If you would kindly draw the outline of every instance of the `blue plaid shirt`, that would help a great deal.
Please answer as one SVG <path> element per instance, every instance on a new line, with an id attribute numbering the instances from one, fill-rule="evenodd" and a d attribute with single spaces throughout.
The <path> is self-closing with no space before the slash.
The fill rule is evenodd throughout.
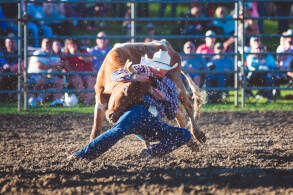
<path id="1" fill-rule="evenodd" d="M 155 106 L 158 112 L 158 116 L 159 118 L 163 118 L 165 116 L 169 119 L 171 120 L 175 118 L 177 112 L 178 96 L 177 92 L 176 91 L 176 85 L 167 77 L 166 76 L 161 79 L 156 78 L 154 74 L 152 73 L 150 68 L 146 66 L 138 64 L 139 65 L 133 65 L 132 67 L 134 71 L 134 73 L 132 73 L 128 71 L 121 68 L 114 71 L 111 75 L 112 80 L 118 82 L 132 82 L 132 75 L 135 73 L 144 73 L 148 75 L 149 77 L 153 77 L 157 79 L 155 79 L 155 87 L 166 94 L 166 96 L 165 100 L 157 100 L 148 93 L 143 97 L 143 104 L 147 109 L 151 106 Z"/>

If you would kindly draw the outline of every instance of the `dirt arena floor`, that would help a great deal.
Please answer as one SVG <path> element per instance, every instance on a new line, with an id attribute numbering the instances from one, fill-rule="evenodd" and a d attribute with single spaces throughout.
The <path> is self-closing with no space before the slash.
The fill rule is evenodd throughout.
<path id="1" fill-rule="evenodd" d="M 245 194 L 284 194 L 293 195 L 293 111 L 276 112 L 260 112 L 202 113 L 198 123 L 208 138 L 207 143 L 200 146 L 200 152 L 192 153 L 188 147 L 184 146 L 166 156 L 149 160 L 139 158 L 138 154 L 144 147 L 144 143 L 140 141 L 133 135 L 128 136 L 120 141 L 111 149 L 97 159 L 89 162 L 84 160 L 71 162 L 66 159 L 68 155 L 84 146 L 88 142 L 92 121 L 92 115 L 4 115 L 0 115 L 0 194 L 123 194 Z"/>

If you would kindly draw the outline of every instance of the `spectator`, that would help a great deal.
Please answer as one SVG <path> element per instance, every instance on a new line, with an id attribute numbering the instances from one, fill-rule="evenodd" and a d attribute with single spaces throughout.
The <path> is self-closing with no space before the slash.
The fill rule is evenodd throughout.
<path id="1" fill-rule="evenodd" d="M 47 73 L 51 72 L 58 71 L 62 65 L 61 63 L 57 62 L 56 63 L 55 57 L 53 57 L 47 56 L 52 54 L 51 43 L 49 39 L 47 38 L 43 38 L 41 44 L 41 48 L 33 53 L 33 55 L 30 59 L 28 69 L 28 73 Z M 49 85 L 53 85 L 57 89 L 62 89 L 63 87 L 63 83 L 62 79 L 57 76 L 47 74 L 43 75 L 39 75 L 35 74 L 30 76 L 29 77 L 29 84 L 33 85 L 34 89 L 43 89 Z M 45 96 L 41 94 L 40 93 L 37 97 L 36 94 L 29 98 L 29 105 L 33 107 L 38 103 L 42 102 L 45 98 Z M 63 106 L 62 95 L 61 93 L 53 93 L 54 99 L 51 103 L 50 106 Z"/>
<path id="2" fill-rule="evenodd" d="M 194 0 L 194 3 L 192 3 L 192 7 L 199 6 L 203 7 L 202 8 L 202 13 L 205 15 L 209 17 L 213 17 L 214 15 L 215 7 L 214 3 L 208 2 L 210 3 L 206 2 L 197 2 L 197 0 Z"/>
<path id="3" fill-rule="evenodd" d="M 17 72 L 18 70 L 18 59 L 17 55 L 18 55 L 17 49 L 16 42 L 14 39 L 10 38 L 6 38 L 5 41 L 5 47 L 3 51 L 3 55 L 6 61 L 6 63 L 3 67 L 3 72 Z M 2 79 L 3 87 L 1 87 L 1 89 L 10 90 L 16 90 L 17 86 L 17 76 L 15 75 L 9 75 L 7 76 L 3 76 Z M 15 99 L 15 95 L 13 94 L 8 94 L 6 100 L 12 101 Z"/>
<path id="4" fill-rule="evenodd" d="M 290 70 L 290 65 L 293 59 L 293 30 L 291 29 L 289 29 L 289 30 L 283 33 L 283 37 L 280 38 L 283 39 L 281 44 L 277 49 L 277 54 L 278 52 L 277 59 L 277 68 L 280 70 Z M 280 73 L 277 78 L 276 81 L 277 81 L 277 85 L 283 84 L 287 84 L 291 79 L 292 81 L 291 74 L 292 73 Z"/>
<path id="5" fill-rule="evenodd" d="M 95 3 L 94 6 L 90 6 L 88 9 L 89 15 L 88 13 L 88 17 L 103 17 L 105 16 L 105 12 L 108 11 L 109 7 L 104 4 L 106 3 Z M 94 21 L 90 21 L 88 26 L 88 30 L 96 30 L 95 22 Z M 106 23 L 103 21 L 101 21 L 99 25 L 101 27 L 105 27 Z"/>
<path id="6" fill-rule="evenodd" d="M 62 45 L 61 45 L 60 41 L 57 40 L 53 40 L 52 45 L 52 54 L 56 55 L 57 56 L 52 56 L 52 60 L 56 62 L 57 63 L 61 63 L 63 68 L 65 66 L 62 63 L 61 57 L 62 53 Z"/>
<path id="7" fill-rule="evenodd" d="M 244 29 L 246 34 L 255 34 L 255 35 L 259 34 L 259 32 L 258 25 L 256 21 L 252 19 L 245 19 L 244 24 Z M 239 18 L 240 16 L 240 22 L 242 21 L 241 18 L 244 17 L 253 17 L 252 13 L 252 9 L 249 5 L 248 7 L 249 4 L 245 4 L 245 8 L 240 8 Z M 239 33 L 242 33 L 242 25 L 239 25 Z"/>
<path id="8" fill-rule="evenodd" d="M 265 50 L 264 48 L 261 44 L 259 47 L 250 49 L 252 50 L 250 51 L 257 54 L 250 54 L 247 56 L 247 67 L 249 71 L 258 71 L 265 70 L 263 71 L 272 70 L 276 70 L 276 63 L 274 57 L 271 55 L 258 54 L 258 53 L 262 53 L 266 51 Z M 248 85 L 261 86 L 272 87 L 274 84 L 273 78 L 273 74 L 272 73 L 262 72 L 249 72 L 247 75 L 247 79 Z M 267 103 L 271 103 L 273 98 L 273 95 L 272 90 L 268 90 L 264 91 L 265 90 L 259 90 L 259 93 L 257 97 L 259 97 L 263 95 L 265 95 L 268 100 Z"/>
<path id="9" fill-rule="evenodd" d="M 280 55 L 277 55 L 277 59 L 278 65 L 281 70 L 283 70 L 287 69 L 289 63 L 286 63 L 286 59 L 293 55 L 293 30 L 290 29 L 284 33 L 283 41 L 282 45 L 279 46 L 277 50 L 277 53 Z M 292 55 L 290 54 L 281 54 L 284 53 L 292 53 Z M 288 62 L 289 60 L 287 61 Z"/>
<path id="10" fill-rule="evenodd" d="M 202 56 L 198 55 L 194 55 L 195 53 L 195 46 L 193 42 L 191 41 L 187 41 L 184 45 L 184 46 L 183 50 L 185 55 L 181 57 L 183 58 L 181 60 L 182 68 L 186 71 L 187 71 L 197 86 L 201 86 L 202 85 L 203 75 L 198 73 L 192 73 L 192 71 L 201 71 L 206 70 L 206 61 Z"/>
<path id="11" fill-rule="evenodd" d="M 2 52 L 0 52 L 0 70 L 2 71 L 6 69 L 7 69 L 7 63 Z"/>
<path id="12" fill-rule="evenodd" d="M 44 21 L 45 17 L 44 8 L 42 3 L 28 3 L 27 6 L 27 14 L 31 15 L 33 20 L 34 19 L 37 20 L 33 22 L 29 21 L 28 23 L 28 27 L 29 29 L 32 33 L 34 37 L 39 37 L 39 31 L 41 31 L 44 37 L 51 37 L 53 36 L 53 32 L 51 28 L 47 24 L 46 26 L 46 21 Z M 39 39 L 34 39 L 34 45 L 35 47 L 39 47 Z"/>
<path id="13" fill-rule="evenodd" d="M 127 4 L 126 11 L 124 15 L 124 18 L 129 20 L 124 20 L 122 23 L 123 28 L 127 31 L 129 27 L 130 29 L 131 20 L 130 22 L 131 16 L 131 9 L 130 5 Z"/>
<path id="14" fill-rule="evenodd" d="M 221 6 L 220 6 L 216 9 L 215 13 L 215 17 L 219 19 L 221 19 L 225 18 L 225 20 L 214 20 L 213 23 L 214 26 L 220 28 L 221 32 L 223 32 L 225 34 L 233 34 L 235 30 L 235 22 L 233 21 L 233 17 L 227 14 L 227 11 L 225 7 Z"/>
<path id="15" fill-rule="evenodd" d="M 148 23 L 147 26 L 147 35 L 150 37 L 146 37 L 144 40 L 144 42 L 150 42 L 154 40 L 153 36 L 155 36 L 155 29 L 152 23 Z"/>
<path id="16" fill-rule="evenodd" d="M 254 2 L 256 5 L 257 3 L 257 10 L 259 14 L 259 17 L 264 17 L 265 15 L 265 3 L 263 2 L 257 2 L 259 3 Z M 261 34 L 265 33 L 264 32 L 264 21 L 263 19 L 259 19 L 258 22 L 258 27 Z"/>
<path id="17" fill-rule="evenodd" d="M 6 69 L 13 72 L 17 72 L 18 68 L 18 59 L 17 54 L 18 56 L 16 41 L 14 39 L 10 38 L 6 38 L 5 41 L 5 47 L 3 53 L 5 59 L 7 63 L 6 65 Z"/>
<path id="18" fill-rule="evenodd" d="M 242 47 L 242 40 L 245 38 L 241 35 L 243 35 L 243 27 L 244 29 L 244 34 L 249 34 L 258 35 L 259 33 L 258 25 L 256 21 L 251 19 L 245 19 L 243 25 L 241 18 L 246 17 L 252 17 L 251 12 L 252 10 L 247 6 L 250 4 L 245 4 L 245 6 L 244 8 L 240 8 L 239 15 L 240 23 L 238 26 L 238 31 L 239 39 L 238 37 L 239 44 L 238 42 L 239 48 L 237 49 L 241 50 Z M 235 37 L 231 37 L 223 43 L 224 45 L 224 50 L 228 52 L 233 52 L 234 50 Z M 248 43 L 244 43 L 243 48 L 246 44 Z M 248 40 L 250 39 L 245 39 Z M 244 24 L 244 28 L 243 26 Z M 243 51 L 239 51 L 241 52 Z M 235 16 L 235 13 L 234 14 Z"/>
<path id="19" fill-rule="evenodd" d="M 7 18 L 4 13 L 4 11 L 0 5 L 0 19 L 3 21 L 0 21 L 0 36 L 7 35 L 10 33 L 12 33 L 16 34 L 18 30 L 17 26 L 12 22 L 5 21 L 6 17 Z M 3 39 L 1 40 L 0 41 L 0 42 L 1 47 L 4 43 Z"/>
<path id="20" fill-rule="evenodd" d="M 53 29 L 54 34 L 61 35 L 69 35 L 71 34 L 72 24 L 67 20 L 62 20 L 66 18 L 66 16 L 65 7 L 63 3 L 54 3 L 48 2 L 50 3 L 43 3 L 43 7 L 45 16 L 45 18 L 50 19 L 45 22 Z M 51 20 L 53 19 L 58 19 L 56 20 Z"/>
<path id="21" fill-rule="evenodd" d="M 150 42 L 154 41 L 152 40 L 154 39 L 148 37 L 144 39 L 144 41 L 145 43 Z"/>
<path id="22" fill-rule="evenodd" d="M 77 72 L 81 72 L 94 71 L 94 66 L 93 68 L 92 62 L 93 60 L 91 56 L 64 56 L 63 58 L 65 65 L 65 66 L 68 71 Z M 94 89 L 95 82 L 96 80 L 95 76 L 89 75 L 82 75 L 76 74 L 69 77 L 69 85 L 71 84 L 74 88 L 83 90 L 84 89 Z M 87 54 L 89 53 L 85 50 L 80 50 L 80 49 L 76 40 L 71 39 L 67 39 L 66 38 L 65 43 L 64 53 L 67 54 L 75 55 L 80 54 Z M 94 94 L 94 92 L 81 92 L 78 94 L 83 101 L 85 105 L 89 105 L 93 104 Z"/>
<path id="23" fill-rule="evenodd" d="M 222 43 L 219 42 L 215 44 L 215 53 L 216 55 L 211 58 L 207 65 L 208 69 L 212 71 L 234 71 L 234 62 L 231 56 L 223 55 L 224 49 L 224 47 Z M 224 88 L 232 85 L 232 83 L 233 73 L 216 73 L 214 74 L 207 74 L 206 77 L 206 87 L 211 88 L 209 87 Z M 220 101 L 223 96 L 224 98 L 227 94 L 226 92 L 216 91 L 211 91 L 208 95 L 208 102 L 211 103 L 216 103 Z"/>
<path id="24" fill-rule="evenodd" d="M 4 57 L 3 53 L 0 52 L 0 73 L 5 72 L 7 72 L 7 63 Z M 7 79 L 7 76 L 0 76 L 0 90 L 4 90 L 8 89 L 6 87 L 7 81 L 6 83 Z M 7 97 L 6 94 L 0 94 L 0 98 L 1 102 L 6 101 Z"/>
<path id="25" fill-rule="evenodd" d="M 147 35 L 152 36 L 156 35 L 155 34 L 155 29 L 153 24 L 152 23 L 148 23 L 147 26 Z"/>
<path id="26" fill-rule="evenodd" d="M 277 48 L 276 53 L 282 53 L 285 49 L 286 51 L 285 47 L 285 44 L 287 31 L 284 31 L 281 36 L 280 39 L 280 44 Z"/>
<path id="27" fill-rule="evenodd" d="M 93 67 L 94 67 L 96 71 L 100 71 L 99 70 L 107 54 L 111 49 L 108 45 L 109 40 L 105 37 L 107 36 L 105 32 L 102 31 L 97 34 L 96 45 L 95 47 L 89 49 L 89 53 L 94 55 L 93 58 Z"/>
<path id="28" fill-rule="evenodd" d="M 245 52 L 244 56 L 244 60 L 246 61 L 247 55 L 246 53 L 250 53 L 251 51 L 252 50 L 253 50 L 261 46 L 262 45 L 259 37 L 251 37 L 249 42 L 249 46 L 244 46 L 244 52 Z"/>
<path id="29" fill-rule="evenodd" d="M 52 45 L 52 50 L 53 54 L 59 55 L 62 54 L 62 46 L 60 42 L 61 41 L 55 40 L 53 40 Z"/>
<path id="30" fill-rule="evenodd" d="M 201 54 L 213 54 L 214 52 L 214 46 L 216 38 L 214 37 L 212 37 L 216 35 L 213 31 L 209 30 L 205 33 L 206 38 L 205 36 L 205 43 L 202 44 L 197 48 L 196 53 Z M 207 60 L 207 61 L 212 57 L 208 56 L 205 56 L 205 57 Z"/>
<path id="31" fill-rule="evenodd" d="M 191 35 L 196 35 L 203 34 L 207 28 L 207 23 L 206 21 L 194 20 L 188 20 L 182 24 L 183 28 L 182 30 L 182 34 Z M 193 7 L 192 7 L 185 17 L 188 18 L 199 18 L 206 17 L 202 14 L 201 10 L 201 6 L 195 6 Z"/>

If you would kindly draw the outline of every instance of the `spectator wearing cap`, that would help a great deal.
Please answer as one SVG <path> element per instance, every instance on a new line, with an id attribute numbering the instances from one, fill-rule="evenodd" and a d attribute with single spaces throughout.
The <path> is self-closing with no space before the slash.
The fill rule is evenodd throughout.
<path id="1" fill-rule="evenodd" d="M 261 44 L 260 38 L 258 37 L 251 37 L 250 40 L 249 44 L 249 48 L 250 50 L 253 49 L 258 48 Z"/>
<path id="2" fill-rule="evenodd" d="M 253 86 L 260 86 L 271 87 L 274 85 L 273 74 L 269 72 L 252 72 L 255 71 L 262 71 L 275 70 L 277 69 L 276 65 L 276 61 L 272 55 L 270 55 L 262 54 L 265 52 L 265 48 L 260 44 L 259 46 L 251 49 L 252 54 L 247 55 L 247 66 L 249 73 L 248 71 L 247 77 L 247 81 L 248 85 Z M 268 100 L 267 103 L 271 103 L 273 96 L 272 90 L 259 90 L 258 95 L 259 97 L 264 95 Z"/>
<path id="3" fill-rule="evenodd" d="M 109 40 L 105 37 L 107 36 L 105 32 L 102 31 L 97 34 L 96 45 L 95 47 L 88 49 L 88 51 L 89 53 L 94 55 L 93 58 L 93 65 L 96 71 L 100 71 L 99 70 L 107 54 L 111 49 L 112 48 L 108 46 Z"/>
<path id="4" fill-rule="evenodd" d="M 155 34 L 155 29 L 152 23 L 148 23 L 147 26 L 147 34 L 150 36 L 154 36 Z"/>
<path id="5" fill-rule="evenodd" d="M 280 37 L 280 43 L 278 47 L 277 48 L 276 53 L 280 53 L 284 51 L 286 46 L 285 45 L 285 41 L 287 37 L 286 38 L 287 31 L 284 31 Z"/>
<path id="6" fill-rule="evenodd" d="M 196 50 L 196 53 L 201 54 L 214 54 L 214 46 L 216 39 L 214 36 L 216 35 L 212 30 L 208 30 L 205 34 L 206 38 L 205 36 L 205 43 L 201 44 Z M 212 57 L 208 56 L 205 56 L 205 57 L 207 60 L 207 61 Z"/>
<path id="7" fill-rule="evenodd" d="M 144 42 L 150 42 L 154 40 L 153 36 L 155 36 L 155 29 L 152 23 L 148 23 L 147 26 L 147 35 L 150 37 L 146 37 L 144 40 Z"/>
<path id="8" fill-rule="evenodd" d="M 247 52 L 248 53 L 252 52 L 250 51 L 253 50 L 261 46 L 262 45 L 259 37 L 254 36 L 252 37 L 251 37 L 249 41 L 249 45 L 244 47 L 244 52 L 245 52 L 244 56 L 244 60 L 246 60 L 247 56 Z"/>
<path id="9" fill-rule="evenodd" d="M 277 49 L 277 53 L 280 55 L 277 55 L 277 59 L 278 65 L 281 70 L 286 70 L 288 66 L 288 63 L 286 63 L 286 59 L 287 61 L 289 57 L 293 55 L 293 30 L 291 28 L 284 33 L 283 44 L 282 46 Z M 281 54 L 283 53 L 290 53 L 288 54 Z M 292 54 L 290 54 L 291 52 Z"/>
<path id="10" fill-rule="evenodd" d="M 288 70 L 292 71 L 291 67 L 291 63 L 293 59 L 293 30 L 291 29 L 290 29 L 283 33 L 283 44 L 278 47 L 277 52 L 277 68 L 280 70 Z M 292 79 L 291 75 L 293 74 L 289 72 L 287 73 L 279 74 L 282 75 L 278 77 L 276 82 L 278 83 L 276 84 L 286 84 Z"/>
<path id="11" fill-rule="evenodd" d="M 234 71 L 234 62 L 231 56 L 223 55 L 222 55 L 224 51 L 224 47 L 222 43 L 220 42 L 219 42 L 215 44 L 215 53 L 216 55 L 211 58 L 207 65 L 208 70 L 213 71 Z M 206 77 L 206 87 L 211 88 L 211 87 L 216 88 L 223 88 L 232 85 L 233 75 L 233 73 L 216 73 L 214 74 L 207 74 Z M 226 92 L 216 91 L 211 91 L 208 95 L 208 102 L 211 103 L 216 103 L 220 101 L 221 97 L 226 95 Z"/>
<path id="12" fill-rule="evenodd" d="M 197 86 L 201 86 L 204 75 L 202 75 L 198 73 L 193 73 L 196 71 L 202 71 L 206 70 L 206 59 L 199 55 L 194 55 L 195 53 L 195 46 L 193 42 L 191 41 L 187 41 L 184 45 L 183 49 L 185 56 L 184 54 L 181 58 L 181 62 L 183 70 L 184 70 L 189 73 L 189 74 Z"/>

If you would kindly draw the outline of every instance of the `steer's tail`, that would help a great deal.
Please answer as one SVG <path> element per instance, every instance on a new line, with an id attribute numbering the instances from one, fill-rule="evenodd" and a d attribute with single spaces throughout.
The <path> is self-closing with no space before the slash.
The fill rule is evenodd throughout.
<path id="1" fill-rule="evenodd" d="M 187 80 L 189 86 L 191 90 L 193 95 L 194 107 L 194 118 L 196 119 L 199 115 L 199 110 L 201 105 L 204 104 L 203 98 L 202 98 L 200 89 L 194 82 L 190 76 L 182 70 L 181 71 L 181 72 L 185 77 Z"/>

